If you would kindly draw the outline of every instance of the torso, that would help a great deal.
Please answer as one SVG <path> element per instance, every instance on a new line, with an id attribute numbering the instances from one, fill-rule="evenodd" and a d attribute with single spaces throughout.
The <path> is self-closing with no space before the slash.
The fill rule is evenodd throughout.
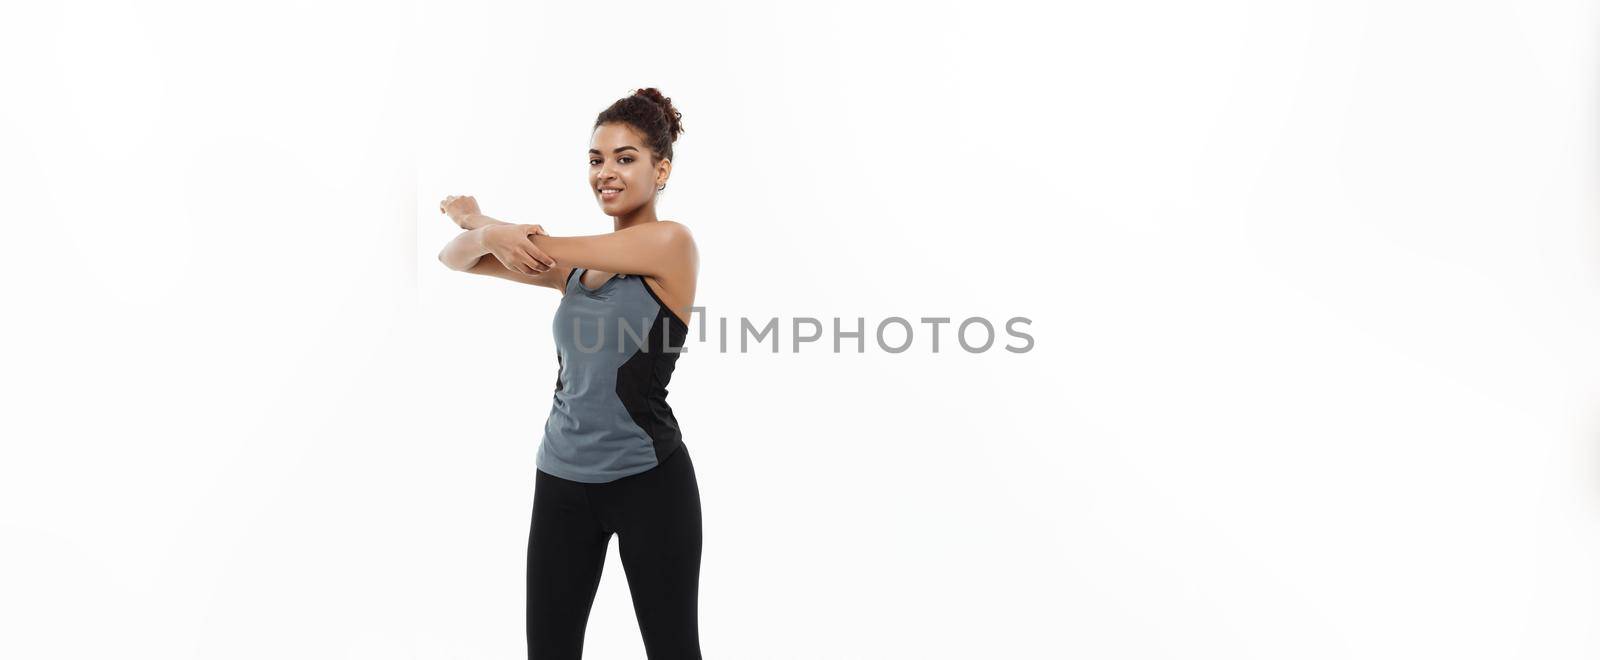
<path id="1" fill-rule="evenodd" d="M 661 463 L 682 445 L 681 434 L 666 398 L 666 388 L 687 335 L 687 322 L 672 312 L 648 279 L 637 275 L 599 273 L 591 277 L 586 269 L 575 268 L 569 274 L 553 323 L 559 368 L 550 416 L 536 457 L 539 469 L 554 476 L 579 482 L 602 483 L 645 471 Z"/>

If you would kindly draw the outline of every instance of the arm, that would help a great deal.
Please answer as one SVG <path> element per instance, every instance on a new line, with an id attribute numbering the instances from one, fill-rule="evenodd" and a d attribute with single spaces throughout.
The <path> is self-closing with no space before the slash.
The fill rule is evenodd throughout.
<path id="1" fill-rule="evenodd" d="M 572 267 L 555 266 L 537 275 L 528 275 L 509 270 L 491 255 L 484 255 L 472 266 L 463 272 L 496 277 L 519 283 L 547 287 L 563 292 L 565 291 L 568 278 L 572 271 Z"/>
<path id="2" fill-rule="evenodd" d="M 471 230 L 493 225 L 513 224 L 500 221 L 480 213 L 470 213 L 459 218 L 456 223 L 465 230 Z"/>
<path id="3" fill-rule="evenodd" d="M 484 241 L 484 229 L 490 226 L 508 224 L 491 218 L 480 213 L 475 199 L 470 196 L 449 196 L 442 202 L 439 210 L 449 216 L 452 221 L 465 231 L 459 234 L 442 249 L 438 257 L 440 261 L 453 270 L 468 271 L 477 263 L 482 255 L 493 252 Z M 530 275 L 536 273 L 524 273 Z"/>
<path id="4" fill-rule="evenodd" d="M 438 256 L 439 260 L 452 270 L 461 271 L 467 271 L 483 256 L 491 252 L 483 239 L 487 226 L 460 232 L 444 246 Z"/>
<path id="5" fill-rule="evenodd" d="M 547 265 L 549 257 L 541 254 L 534 256 L 522 250 L 514 243 L 500 247 L 500 252 L 506 254 L 517 269 L 507 267 L 489 241 L 489 233 L 492 228 L 501 233 L 511 232 L 519 242 L 524 238 L 523 231 L 543 231 L 536 225 L 517 226 L 480 215 L 461 216 L 457 223 L 467 230 L 461 232 L 440 251 L 439 260 L 453 270 L 497 277 L 526 284 L 545 286 L 564 291 L 570 268 Z"/>
<path id="6" fill-rule="evenodd" d="M 543 227 L 535 224 L 519 225 L 503 222 L 474 213 L 457 217 L 454 221 L 465 230 L 449 242 L 440 252 L 438 259 L 453 270 L 466 271 L 484 254 L 491 254 L 510 270 L 529 275 L 536 275 L 555 265 L 555 260 L 526 238 L 530 235 L 545 234 Z"/>
<path id="7" fill-rule="evenodd" d="M 606 272 L 648 275 L 664 280 L 692 278 L 697 266 L 697 254 L 692 236 L 685 225 L 665 220 L 646 223 L 600 235 L 565 237 L 534 235 L 529 237 L 536 246 L 562 266 L 590 268 Z"/>

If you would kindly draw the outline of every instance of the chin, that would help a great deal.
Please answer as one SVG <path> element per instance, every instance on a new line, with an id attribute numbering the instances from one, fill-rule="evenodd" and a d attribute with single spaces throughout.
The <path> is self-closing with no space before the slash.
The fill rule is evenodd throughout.
<path id="1" fill-rule="evenodd" d="M 608 204 L 602 201 L 600 204 L 600 208 L 609 215 L 616 216 L 622 215 L 636 208 L 639 205 L 630 204 L 622 200 L 616 200 Z"/>

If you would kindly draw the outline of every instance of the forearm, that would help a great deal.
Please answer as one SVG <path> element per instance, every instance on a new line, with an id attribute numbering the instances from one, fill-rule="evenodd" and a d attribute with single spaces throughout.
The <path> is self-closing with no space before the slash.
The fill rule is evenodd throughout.
<path id="1" fill-rule="evenodd" d="M 488 226 L 503 224 L 514 224 L 504 222 L 482 214 L 471 214 L 457 222 L 463 229 L 470 230 L 479 229 Z"/>
<path id="2" fill-rule="evenodd" d="M 482 256 L 491 252 L 484 244 L 483 235 L 485 229 L 493 226 L 510 224 L 482 214 L 474 213 L 461 218 L 456 224 L 465 229 L 444 247 L 439 256 L 441 261 L 454 270 L 469 270 Z"/>
<path id="3" fill-rule="evenodd" d="M 444 246 L 439 255 L 439 260 L 452 270 L 465 271 L 473 267 L 483 255 L 490 253 L 490 249 L 484 244 L 484 233 L 491 224 L 458 233 L 455 237 Z"/>

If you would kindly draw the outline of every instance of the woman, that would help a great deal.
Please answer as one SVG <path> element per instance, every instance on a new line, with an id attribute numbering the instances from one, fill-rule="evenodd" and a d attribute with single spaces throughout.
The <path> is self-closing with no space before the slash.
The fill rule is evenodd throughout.
<path id="1" fill-rule="evenodd" d="M 681 223 L 656 219 L 656 198 L 671 174 L 672 144 L 682 131 L 681 116 L 658 90 L 646 87 L 616 102 L 597 117 L 589 151 L 589 185 L 603 212 L 613 217 L 613 232 L 593 236 L 552 237 L 538 225 L 504 223 L 482 215 L 472 197 L 448 197 L 440 208 L 465 230 L 444 247 L 439 259 L 452 269 L 562 290 L 553 325 L 559 367 L 553 403 L 539 448 L 527 567 L 527 637 L 531 659 L 552 660 L 580 658 L 587 619 L 602 571 L 610 536 L 614 531 L 648 658 L 699 658 L 697 599 L 702 537 L 700 501 L 693 465 L 666 397 L 666 387 L 685 338 L 696 285 L 698 254 L 691 234 Z"/>

